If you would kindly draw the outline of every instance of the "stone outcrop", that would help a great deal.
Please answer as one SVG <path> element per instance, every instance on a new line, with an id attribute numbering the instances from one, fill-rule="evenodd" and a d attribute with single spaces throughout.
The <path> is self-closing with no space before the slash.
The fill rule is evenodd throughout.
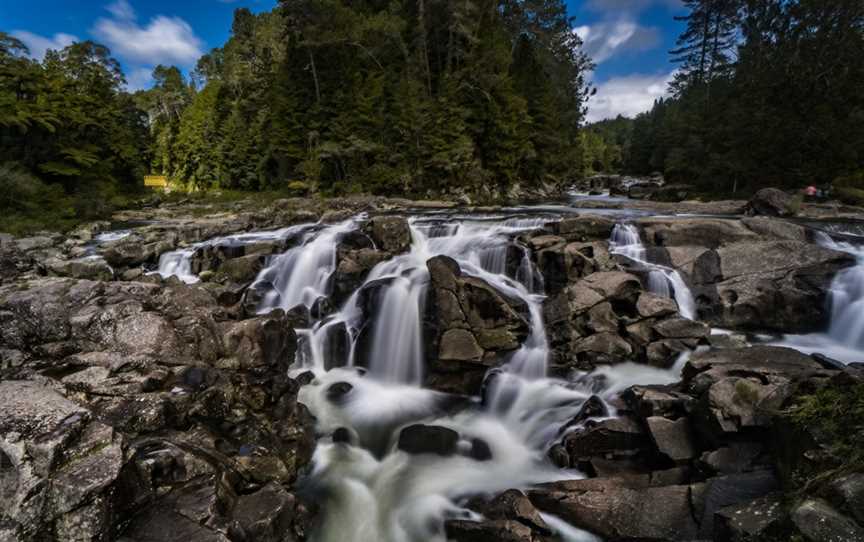
<path id="1" fill-rule="evenodd" d="M 369 235 L 373 242 L 375 247 L 391 254 L 397 254 L 405 252 L 410 249 L 411 241 L 411 235 L 409 226 L 407 221 L 404 217 L 398 216 L 376 216 L 369 220 L 368 224 L 364 228 L 365 232 Z"/>
<path id="2" fill-rule="evenodd" d="M 589 369 L 599 364 L 612 364 L 627 361 L 639 361 L 662 367 L 669 367 L 680 353 L 696 347 L 708 334 L 708 328 L 703 324 L 683 319 L 677 315 L 677 305 L 673 300 L 645 292 L 640 281 L 635 275 L 620 271 L 604 271 L 590 274 L 570 285 L 557 295 L 549 297 L 544 304 L 543 313 L 552 349 L 552 364 L 563 367 L 575 366 L 584 369 Z"/>
<path id="3" fill-rule="evenodd" d="M 285 540 L 305 519 L 303 505 L 287 490 L 311 457 L 313 439 L 311 418 L 296 400 L 297 385 L 285 375 L 296 350 L 296 339 L 282 311 L 243 321 L 229 320 L 208 292 L 169 281 L 167 285 L 46 278 L 27 283 L 25 287 L 0 287 L 0 402 L 0 493 L 9 504 L 0 510 L 0 538 L 23 541 L 48 539 L 237 540 L 240 532 L 257 540 Z"/>
<path id="4" fill-rule="evenodd" d="M 831 281 L 838 271 L 854 264 L 854 258 L 848 254 L 822 247 L 812 242 L 810 233 L 802 226 L 775 218 L 754 217 L 740 220 L 720 219 L 644 219 L 639 221 L 652 260 L 677 269 L 691 287 L 697 306 L 697 313 L 700 319 L 718 327 L 735 329 L 803 333 L 815 331 L 827 320 L 826 306 L 827 294 Z"/>
<path id="5" fill-rule="evenodd" d="M 528 308 L 521 300 L 507 297 L 480 278 L 462 275 L 457 261 L 445 256 L 437 256 L 426 262 L 430 275 L 430 285 L 427 297 L 424 325 L 430 374 L 428 378 L 430 386 L 443 390 L 463 393 L 476 392 L 487 369 L 502 362 L 507 354 L 519 348 L 528 336 L 530 330 Z"/>
<path id="6" fill-rule="evenodd" d="M 800 202 L 796 205 L 793 197 L 787 193 L 775 188 L 763 188 L 757 192 L 748 202 L 745 208 L 745 213 L 750 216 L 759 215 L 787 217 L 788 216 L 794 216 L 798 211 L 797 206 L 800 206 Z"/>

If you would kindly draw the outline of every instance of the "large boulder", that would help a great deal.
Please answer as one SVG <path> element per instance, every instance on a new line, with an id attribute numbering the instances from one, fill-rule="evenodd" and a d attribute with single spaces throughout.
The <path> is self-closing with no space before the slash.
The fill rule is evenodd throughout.
<path id="1" fill-rule="evenodd" d="M 853 542 L 864 542 L 864 529 L 849 518 L 839 513 L 823 500 L 814 498 L 809 498 L 800 503 L 792 512 L 791 519 L 801 533 L 808 542 L 836 541 Z"/>
<path id="2" fill-rule="evenodd" d="M 745 208 L 745 213 L 750 216 L 759 215 L 773 216 L 777 217 L 794 216 L 799 210 L 795 202 L 795 198 L 787 193 L 775 188 L 765 188 L 758 191 L 748 202 Z"/>
<path id="3" fill-rule="evenodd" d="M 848 254 L 801 241 L 770 241 L 754 243 L 739 243 L 704 252 L 693 264 L 692 282 L 700 316 L 717 327 L 792 332 L 815 332 L 827 319 L 827 293 L 833 278 L 838 271 L 854 264 L 854 258 Z"/>
<path id="4" fill-rule="evenodd" d="M 50 274 L 56 276 L 76 278 L 83 279 L 108 281 L 114 279 L 114 271 L 103 258 L 96 257 L 85 258 L 68 260 L 53 258 L 46 261 L 44 265 Z"/>
<path id="5" fill-rule="evenodd" d="M 503 295 L 482 279 L 463 275 L 457 262 L 446 256 L 437 256 L 426 262 L 430 273 L 430 287 L 427 296 L 424 330 L 427 340 L 430 372 L 429 384 L 439 389 L 463 393 L 476 392 L 488 367 L 501 363 L 507 355 L 520 347 L 529 335 L 528 308 L 524 301 Z"/>
<path id="6" fill-rule="evenodd" d="M 733 436 L 741 434 L 758 434 L 771 426 L 773 414 L 794 391 L 794 382 L 829 374 L 811 357 L 794 350 L 780 347 L 757 346 L 748 348 L 714 350 L 694 355 L 684 367 L 682 387 L 697 399 L 693 409 L 694 429 L 710 442 L 720 443 Z"/>
<path id="7" fill-rule="evenodd" d="M 658 487 L 633 487 L 631 483 L 622 479 L 606 478 L 572 481 L 545 485 L 528 493 L 533 505 L 544 511 L 555 515 L 575 526 L 589 531 L 607 540 L 623 541 L 627 540 L 651 541 L 696 540 L 699 527 L 692 514 L 691 489 L 688 485 L 673 485 Z"/>
<path id="8" fill-rule="evenodd" d="M 392 254 L 397 254 L 405 252 L 410 249 L 411 241 L 411 234 L 408 222 L 404 217 L 396 216 L 376 216 L 371 219 L 364 229 L 374 242 L 376 248 Z"/>

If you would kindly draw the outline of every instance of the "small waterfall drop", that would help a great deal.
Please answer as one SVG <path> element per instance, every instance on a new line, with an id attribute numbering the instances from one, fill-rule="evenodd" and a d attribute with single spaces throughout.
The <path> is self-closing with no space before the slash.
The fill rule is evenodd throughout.
<path id="1" fill-rule="evenodd" d="M 817 236 L 819 243 L 825 247 L 851 254 L 857 258 L 857 265 L 850 267 L 839 272 L 832 281 L 829 292 L 829 304 L 831 312 L 828 335 L 837 342 L 850 348 L 864 351 L 864 247 L 845 242 L 837 242 L 825 233 Z"/>
<path id="2" fill-rule="evenodd" d="M 343 235 L 357 228 L 357 220 L 352 219 L 317 231 L 308 232 L 303 242 L 299 245 L 274 258 L 267 267 L 260 272 L 254 283 L 269 282 L 274 287 L 265 296 L 259 307 L 259 312 L 266 313 L 278 307 L 286 311 L 300 304 L 310 307 L 321 297 L 329 294 L 329 280 L 336 266 L 336 251 L 339 239 Z"/>
<path id="3" fill-rule="evenodd" d="M 195 251 L 194 247 L 189 249 L 177 250 L 164 253 L 160 255 L 156 273 L 166 279 L 172 276 L 179 278 L 183 283 L 192 284 L 199 282 L 199 277 L 191 272 L 191 260 Z"/>
<path id="4" fill-rule="evenodd" d="M 274 230 L 238 234 L 227 236 L 217 237 L 203 242 L 197 243 L 185 248 L 167 252 L 160 255 L 157 270 L 150 274 L 158 274 L 166 279 L 173 276 L 188 284 L 193 284 L 200 281 L 199 277 L 192 272 L 192 259 L 197 250 L 210 246 L 240 246 L 269 241 L 284 240 L 314 226 L 314 224 L 303 224 Z M 127 235 L 123 235 L 109 240 L 121 239 Z"/>
<path id="5" fill-rule="evenodd" d="M 827 302 L 830 315 L 827 332 L 800 335 L 789 334 L 771 343 L 794 348 L 808 354 L 821 353 L 829 357 L 845 363 L 864 361 L 864 245 L 857 245 L 847 242 L 838 242 L 824 232 L 816 232 L 815 239 L 818 244 L 827 248 L 848 253 L 856 257 L 857 264 L 842 270 L 834 277 L 829 288 Z"/>
<path id="6" fill-rule="evenodd" d="M 642 242 L 636 225 L 619 223 L 614 226 L 609 242 L 610 248 L 610 253 L 621 255 L 642 265 L 648 271 L 647 287 L 649 291 L 658 295 L 675 299 L 678 305 L 680 314 L 684 317 L 692 320 L 696 318 L 696 306 L 691 290 L 686 284 L 678 271 L 652 262 L 647 261 L 647 252 Z"/>

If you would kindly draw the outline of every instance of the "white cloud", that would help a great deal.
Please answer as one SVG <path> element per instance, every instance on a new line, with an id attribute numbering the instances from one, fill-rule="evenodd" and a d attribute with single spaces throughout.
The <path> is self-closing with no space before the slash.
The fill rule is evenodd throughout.
<path id="1" fill-rule="evenodd" d="M 611 78 L 603 83 L 596 84 L 597 93 L 588 100 L 587 122 L 593 122 L 622 115 L 626 117 L 632 117 L 651 108 L 656 99 L 667 96 L 669 83 L 673 80 L 674 72 L 663 74 L 635 74 Z"/>
<path id="2" fill-rule="evenodd" d="M 134 21 L 136 18 L 136 14 L 134 10 L 127 0 L 117 0 L 115 3 L 109 4 L 106 8 L 116 19 L 123 20 Z"/>
<path id="3" fill-rule="evenodd" d="M 127 83 L 126 87 L 129 92 L 133 92 L 149 88 L 153 82 L 152 75 L 152 68 L 146 67 L 139 67 L 131 70 L 126 76 Z"/>
<path id="4" fill-rule="evenodd" d="M 590 26 L 586 25 L 575 28 L 574 32 L 583 40 L 582 50 L 596 63 L 600 63 L 619 53 L 627 51 L 644 51 L 652 48 L 660 43 L 660 31 L 655 27 L 643 27 L 630 20 L 620 20 L 613 22 L 600 22 Z"/>
<path id="5" fill-rule="evenodd" d="M 25 44 L 29 48 L 31 57 L 42 60 L 48 49 L 55 50 L 60 50 L 73 43 L 79 41 L 79 38 L 73 35 L 64 33 L 57 33 L 49 38 L 35 34 L 31 32 L 22 30 L 15 30 L 10 34 Z"/>
<path id="6" fill-rule="evenodd" d="M 130 61 L 151 64 L 178 64 L 184 67 L 193 64 L 202 54 L 202 40 L 197 37 L 189 24 L 181 18 L 159 15 L 153 18 L 144 27 L 138 24 L 134 11 L 126 0 L 120 0 L 106 7 L 112 14 L 112 18 L 100 18 L 96 22 L 92 32 L 96 37 L 110 47 L 113 53 Z"/>

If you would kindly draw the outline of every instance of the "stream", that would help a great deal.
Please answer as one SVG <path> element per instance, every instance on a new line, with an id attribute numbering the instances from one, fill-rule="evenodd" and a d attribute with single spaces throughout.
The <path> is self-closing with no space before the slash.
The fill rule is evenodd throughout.
<path id="1" fill-rule="evenodd" d="M 543 278 L 531 261 L 529 250 L 515 241 L 518 235 L 541 227 L 562 210 L 555 205 L 516 209 L 500 215 L 417 214 L 409 218 L 411 250 L 376 265 L 360 286 L 333 313 L 313 320 L 309 328 L 297 330 L 300 345 L 291 376 L 306 375 L 310 382 L 301 388 L 299 398 L 315 416 L 319 438 L 311 470 L 299 490 L 321 505 L 321 522 L 312 539 L 318 542 L 338 542 L 351 532 L 353 540 L 445 542 L 444 521 L 477 518 L 465 505 L 467 497 L 553 481 L 582 478 L 582 472 L 553 466 L 546 454 L 562 427 L 577 414 L 585 402 L 595 393 L 605 402 L 610 416 L 616 416 L 610 398 L 631 385 L 675 383 L 690 353 L 685 352 L 669 370 L 632 363 L 605 365 L 588 374 L 576 374 L 565 380 L 548 376 L 549 348 L 541 310 L 544 293 Z M 462 400 L 422 387 L 426 355 L 422 328 L 425 300 L 431 277 L 425 262 L 441 254 L 457 261 L 464 275 L 481 278 L 504 295 L 522 301 L 529 309 L 530 336 L 499 368 L 488 372 L 481 395 Z M 303 305 L 311 309 L 330 292 L 340 239 L 357 231 L 364 216 L 331 225 L 306 224 L 278 230 L 215 239 L 162 255 L 157 273 L 192 283 L 198 280 L 189 266 L 193 252 L 204 245 L 241 244 L 264 239 L 300 238 L 298 245 L 270 258 L 255 282 L 270 288 L 257 309 L 261 313 Z M 777 343 L 807 352 L 819 351 L 843 361 L 861 360 L 864 349 L 864 249 L 835 240 L 823 233 L 817 238 L 822 245 L 857 255 L 858 264 L 837 274 L 830 291 L 831 321 L 825 333 L 785 337 Z M 617 222 L 609 240 L 610 252 L 628 259 L 647 272 L 647 290 L 675 300 L 683 317 L 696 320 L 696 305 L 687 283 L 677 271 L 649 261 L 637 228 L 627 221 L 638 215 L 612 213 Z M 417 423 L 449 428 L 459 434 L 457 453 L 447 456 L 431 454 L 411 455 L 398 448 L 399 429 Z M 584 542 L 598 539 L 554 517 L 543 516 L 563 541 Z M 377 311 L 369 316 L 363 309 L 364 291 L 377 289 Z M 361 363 L 358 343 L 365 332 L 369 363 Z M 507 265 L 515 249 L 523 251 L 518 265 Z"/>

